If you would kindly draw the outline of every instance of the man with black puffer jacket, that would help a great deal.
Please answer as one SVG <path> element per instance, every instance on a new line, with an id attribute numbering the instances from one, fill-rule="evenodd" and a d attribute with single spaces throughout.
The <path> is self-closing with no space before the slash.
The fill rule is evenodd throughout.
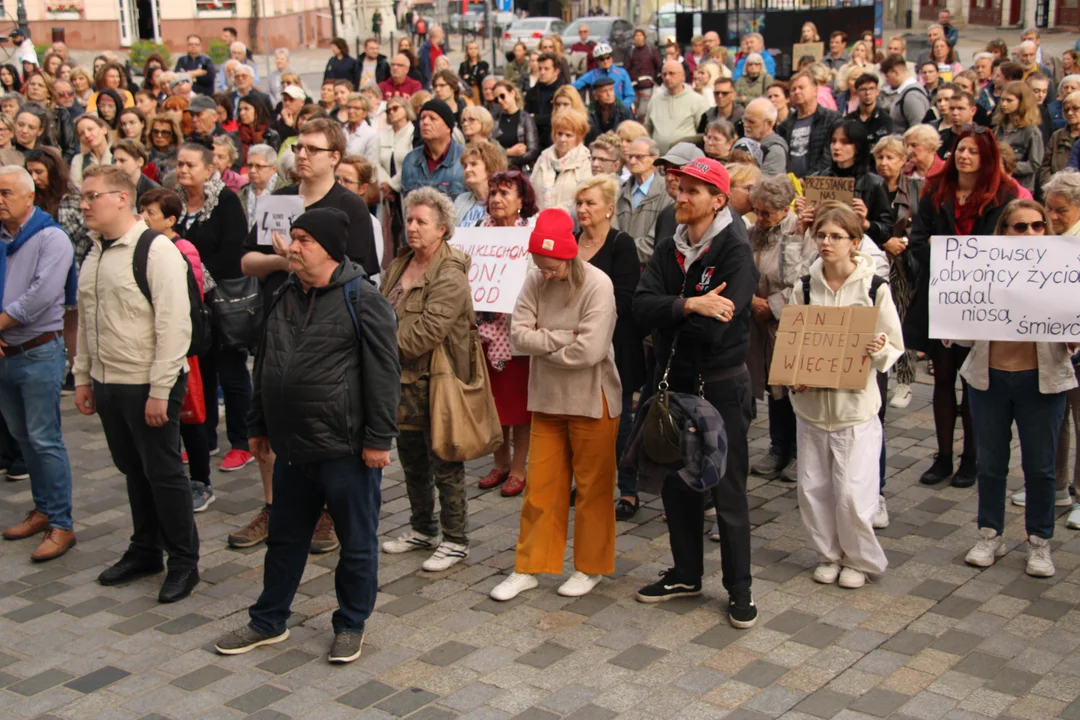
<path id="1" fill-rule="evenodd" d="M 675 204 L 677 227 L 674 237 L 660 240 L 635 292 L 632 313 L 639 328 L 652 334 L 658 371 L 649 386 L 655 388 L 669 365 L 668 383 L 672 392 L 700 394 L 722 415 L 727 435 L 727 469 L 713 491 L 722 553 L 723 586 L 727 589 L 729 622 L 736 628 L 751 628 L 758 619 L 752 596 L 750 566 L 751 541 L 746 486 L 749 453 L 747 439 L 752 399 L 746 361 L 749 344 L 751 304 L 759 279 L 744 223 L 728 206 L 731 179 L 721 162 L 701 157 L 665 173 L 679 177 L 679 190 Z M 666 516 L 674 565 L 658 581 L 638 591 L 637 599 L 642 602 L 660 602 L 677 597 L 696 596 L 702 593 L 705 496 L 672 474 L 665 479 L 660 490 Z"/>
<path id="2" fill-rule="evenodd" d="M 270 515 L 262 595 L 249 611 L 250 624 L 219 639 L 215 648 L 222 654 L 239 654 L 287 639 L 290 605 L 304 571 L 313 532 L 325 505 L 331 514 L 342 547 L 335 578 L 339 607 L 332 618 L 335 637 L 328 659 L 332 663 L 349 663 L 360 657 L 365 625 L 374 607 L 378 586 L 376 537 L 381 501 L 381 470 L 390 463 L 389 451 L 398 431 L 396 419 L 401 387 L 395 312 L 368 280 L 361 266 L 346 257 L 349 216 L 336 207 L 306 211 L 293 222 L 288 253 L 290 273 L 271 306 L 256 362 L 253 406 L 248 418 L 250 448 L 260 457 L 276 453 L 273 478 L 274 511 Z"/>

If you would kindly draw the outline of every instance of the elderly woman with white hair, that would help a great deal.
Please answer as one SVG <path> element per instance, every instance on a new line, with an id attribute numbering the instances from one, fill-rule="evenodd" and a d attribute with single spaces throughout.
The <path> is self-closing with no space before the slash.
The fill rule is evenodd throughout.
<path id="1" fill-rule="evenodd" d="M 247 175 L 249 182 L 237 193 L 245 210 L 249 229 L 254 226 L 256 219 L 256 207 L 258 198 L 271 195 L 276 188 L 283 185 L 278 174 L 278 154 L 270 145 L 258 144 L 248 148 L 246 163 Z"/>
<path id="2" fill-rule="evenodd" d="M 927 124 L 919 124 L 907 129 L 902 136 L 910 167 L 905 170 L 905 174 L 911 177 L 924 179 L 935 173 L 944 165 L 944 161 L 936 154 L 941 144 L 941 137 L 937 130 Z"/>
<path id="3" fill-rule="evenodd" d="M 762 54 L 753 51 L 747 56 L 744 66 L 744 72 L 735 84 L 735 89 L 737 101 L 745 106 L 753 100 L 765 96 L 768 87 L 774 82 L 774 78 L 766 71 Z"/>
<path id="4" fill-rule="evenodd" d="M 275 70 L 268 76 L 269 94 L 272 104 L 275 108 L 281 101 L 283 88 L 282 77 L 285 73 L 293 72 L 290 63 L 290 53 L 287 48 L 281 47 L 274 51 Z"/>

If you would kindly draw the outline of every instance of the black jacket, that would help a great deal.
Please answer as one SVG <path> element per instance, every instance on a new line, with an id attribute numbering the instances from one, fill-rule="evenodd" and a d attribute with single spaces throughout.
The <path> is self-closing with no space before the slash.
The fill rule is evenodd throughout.
<path id="1" fill-rule="evenodd" d="M 605 123 L 598 109 L 598 104 L 594 101 L 589 108 L 589 114 L 590 128 L 585 140 L 586 145 L 590 144 L 601 134 L 608 132 L 614 132 L 623 121 L 637 119 L 631 109 L 626 107 L 617 97 L 613 109 L 608 119 Z"/>
<path id="2" fill-rule="evenodd" d="M 245 97 L 256 99 L 262 102 L 266 109 L 268 114 L 272 114 L 274 110 L 274 105 L 269 95 L 257 88 L 252 88 Z M 228 93 L 227 97 L 232 104 L 234 112 L 233 116 L 235 119 L 240 96 L 237 90 L 233 90 Z"/>
<path id="3" fill-rule="evenodd" d="M 197 213 L 191 223 L 177 228 L 178 233 L 195 246 L 205 267 L 216 280 L 223 280 L 243 277 L 240 264 L 244 239 L 248 233 L 247 216 L 237 195 L 230 190 L 222 186 L 212 212 L 204 213 L 205 207 Z M 207 204 L 211 200 L 208 195 Z"/>
<path id="4" fill-rule="evenodd" d="M 588 262 L 602 271 L 611 279 L 615 294 L 617 317 L 612 343 L 614 348 L 616 366 L 622 383 L 624 396 L 640 388 L 645 380 L 645 361 L 643 340 L 635 324 L 632 311 L 633 297 L 641 275 L 637 249 L 633 238 L 626 233 L 611 228 L 603 245 Z M 576 235 L 580 242 L 580 230 Z"/>
<path id="5" fill-rule="evenodd" d="M 865 233 L 879 246 L 888 241 L 892 235 L 892 231 L 894 224 L 887 189 L 883 178 L 874 173 L 863 170 L 855 174 L 854 193 L 855 198 L 861 199 L 867 208 L 867 218 L 870 226 Z M 820 175 L 836 177 L 844 175 L 833 164 Z"/>
<path id="6" fill-rule="evenodd" d="M 359 282 L 355 306 L 358 330 L 353 325 L 344 286 L 351 278 L 365 278 L 362 268 L 346 259 L 335 271 L 328 285 L 305 292 L 296 275 L 291 274 L 272 304 L 255 364 L 252 406 L 248 418 L 249 435 L 267 437 L 275 453 L 286 463 L 311 463 L 361 454 L 364 448 L 388 450 L 398 433 L 396 419 L 400 395 L 400 367 L 396 337 L 396 317 L 391 306 L 368 281 Z"/>
<path id="7" fill-rule="evenodd" d="M 955 209 L 951 202 L 939 208 L 935 205 L 931 196 L 924 196 L 919 199 L 918 210 L 913 219 L 907 252 L 911 253 L 920 270 L 916 281 L 907 313 L 903 319 L 903 332 L 906 349 L 925 351 L 929 350 L 928 318 L 930 267 L 930 237 L 938 235 L 955 234 Z M 1007 189 L 1000 190 L 996 198 L 980 213 L 973 226 L 970 236 L 993 235 L 999 219 L 1007 204 L 1016 198 L 1011 186 Z"/>
<path id="8" fill-rule="evenodd" d="M 842 116 L 837 112 L 819 105 L 813 116 L 808 149 L 807 170 L 805 177 L 821 175 L 831 164 L 830 144 L 833 131 L 842 120 Z M 790 154 L 791 136 L 797 117 L 797 112 L 793 110 L 775 131 L 788 142 Z M 791 172 L 791 161 L 789 153 L 788 168 Z"/>
<path id="9" fill-rule="evenodd" d="M 324 71 L 323 81 L 330 79 L 336 80 L 343 79 L 352 82 L 354 90 L 358 87 L 360 74 L 360 65 L 356 59 L 351 56 L 344 56 L 341 58 L 331 56 Z"/>
<path id="10" fill-rule="evenodd" d="M 868 120 L 862 120 L 859 108 L 847 115 L 845 119 L 856 120 L 862 123 L 868 132 L 869 141 L 871 148 L 882 138 L 892 133 L 893 129 L 893 122 L 891 117 L 887 111 L 882 110 L 881 105 L 876 105 Z"/>
<path id="11" fill-rule="evenodd" d="M 53 110 L 53 115 L 56 146 L 61 152 L 65 161 L 70 164 L 75 155 L 80 152 L 80 142 L 75 130 L 72 112 L 66 108 L 56 106 Z"/>
<path id="12" fill-rule="evenodd" d="M 507 157 L 509 164 L 519 169 L 530 168 L 536 161 L 540 153 L 539 137 L 536 124 L 532 116 L 523 110 L 518 111 L 517 133 L 515 138 L 504 138 L 501 125 L 502 115 L 501 110 L 493 115 L 494 121 L 494 127 L 491 139 L 499 143 L 503 148 L 507 150 L 517 144 L 525 144 L 527 149 L 525 155 L 516 157 Z"/>
<path id="13" fill-rule="evenodd" d="M 463 89 L 470 89 L 465 94 L 471 96 L 471 87 L 481 88 L 483 82 L 490 72 L 489 65 L 486 61 L 481 61 L 471 67 L 467 62 L 462 62 L 459 67 L 458 76 L 462 82 Z"/>
<path id="14" fill-rule="evenodd" d="M 747 356 L 751 317 L 751 300 L 757 288 L 760 274 L 755 265 L 745 226 L 737 213 L 731 212 L 732 223 L 712 239 L 709 249 L 683 272 L 677 260 L 674 238 L 658 239 L 653 256 L 645 269 L 633 299 L 633 314 L 638 327 L 643 333 L 652 333 L 658 370 L 662 372 L 671 354 L 676 333 L 681 333 L 672 363 L 671 390 L 679 392 L 697 392 L 696 379 L 699 375 L 705 383 L 718 373 L 744 364 Z M 685 299 L 678 296 L 685 290 L 685 298 L 703 295 L 726 282 L 728 286 L 721 293 L 735 304 L 735 314 L 730 322 L 723 322 L 697 314 L 684 315 Z"/>
<path id="15" fill-rule="evenodd" d="M 551 119 L 553 111 L 553 99 L 554 93 L 567 82 L 560 76 L 551 84 L 546 86 L 538 83 L 527 91 L 524 98 L 524 111 L 532 115 L 534 119 L 538 134 L 539 146 L 541 151 L 549 147 L 553 144 L 551 136 Z"/>
<path id="16" fill-rule="evenodd" d="M 376 57 L 375 78 L 375 83 L 381 83 L 390 78 L 390 69 L 388 60 L 386 55 L 380 54 Z M 357 59 L 358 67 L 358 76 L 363 74 L 363 64 L 367 59 L 366 55 L 362 55 Z"/>
<path id="17" fill-rule="evenodd" d="M 675 207 L 674 203 L 669 203 L 658 215 L 655 227 L 654 240 L 657 245 L 662 241 L 673 237 L 678 224 L 675 219 Z"/>

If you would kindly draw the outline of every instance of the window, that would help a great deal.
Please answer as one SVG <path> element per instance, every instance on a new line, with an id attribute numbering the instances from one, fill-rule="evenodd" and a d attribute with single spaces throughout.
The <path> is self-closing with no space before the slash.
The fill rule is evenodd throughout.
<path id="1" fill-rule="evenodd" d="M 228 13 L 229 14 L 235 14 L 236 10 L 236 0 L 196 0 L 196 8 L 199 13 L 205 13 L 215 15 Z"/>

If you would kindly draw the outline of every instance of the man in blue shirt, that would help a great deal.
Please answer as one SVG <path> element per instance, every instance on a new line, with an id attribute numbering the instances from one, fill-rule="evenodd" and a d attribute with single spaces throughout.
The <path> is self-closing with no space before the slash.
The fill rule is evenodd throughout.
<path id="1" fill-rule="evenodd" d="M 627 71 L 614 65 L 611 45 L 604 43 L 599 43 L 592 53 L 598 64 L 597 68 L 587 72 L 574 82 L 574 87 L 580 92 L 587 88 L 591 89 L 598 77 L 610 77 L 614 80 L 616 97 L 628 108 L 632 108 L 635 98 L 633 84 Z"/>
<path id="2" fill-rule="evenodd" d="M 763 36 L 759 33 L 751 33 L 745 37 L 747 44 L 747 54 L 742 57 L 736 65 L 733 74 L 732 80 L 737 81 L 743 75 L 746 58 L 750 53 L 758 53 L 763 57 L 765 70 L 767 74 L 776 77 L 776 67 L 774 58 L 766 51 Z"/>
<path id="3" fill-rule="evenodd" d="M 423 144 L 409 152 L 402 163 L 401 178 L 401 197 L 420 187 L 433 187 L 453 199 L 466 190 L 460 158 L 464 148 L 452 139 L 452 132 L 455 124 L 454 115 L 446 103 L 433 98 L 423 105 L 419 114 L 420 135 Z"/>
<path id="4" fill-rule="evenodd" d="M 61 430 L 60 395 L 66 361 L 63 338 L 65 292 L 73 266 L 74 250 L 67 233 L 44 212 L 34 206 L 35 187 L 31 176 L 22 167 L 0 166 L 0 241 L 7 247 L 0 255 L 0 376 L 0 409 L 9 430 L 22 449 L 30 475 L 34 507 L 24 521 L 3 531 L 5 540 L 25 539 L 44 531 L 44 539 L 30 557 L 38 563 L 59 557 L 76 544 L 72 521 L 72 473 Z"/>
<path id="5" fill-rule="evenodd" d="M 201 38 L 197 35 L 192 34 L 187 37 L 188 54 L 178 58 L 174 70 L 178 72 L 187 72 L 192 79 L 194 92 L 205 95 L 213 95 L 215 86 L 215 69 L 213 61 L 206 55 L 202 54 L 202 47 Z"/>

